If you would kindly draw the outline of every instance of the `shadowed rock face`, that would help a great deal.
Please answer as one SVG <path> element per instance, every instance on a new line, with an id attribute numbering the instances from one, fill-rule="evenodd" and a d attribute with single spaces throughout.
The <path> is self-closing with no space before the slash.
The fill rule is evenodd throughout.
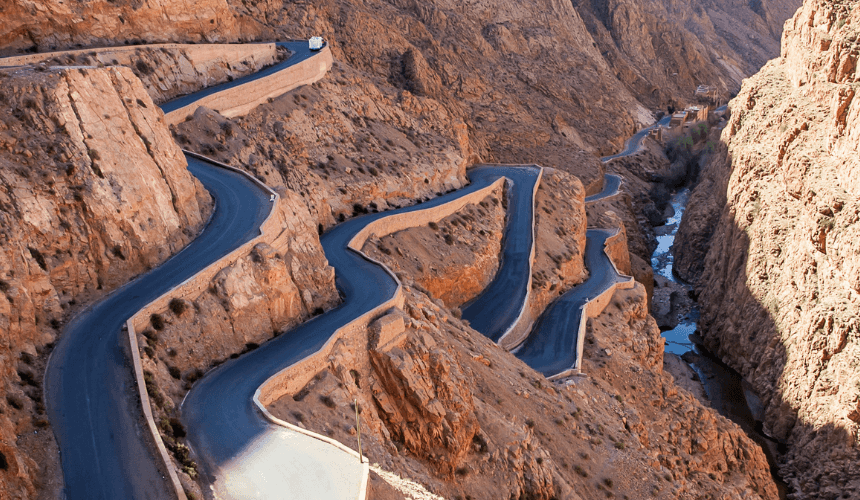
<path id="1" fill-rule="evenodd" d="M 157 110 L 138 79 L 126 68 L 28 72 L 0 76 L 0 102 L 14 110 L 0 122 L 0 234 L 3 243 L 0 261 L 0 328 L 3 333 L 0 357 L 0 398 L 12 402 L 0 416 L 3 451 L 12 474 L 0 474 L 0 490 L 26 499 L 32 490 L 38 450 L 31 450 L 28 457 L 4 443 L 16 443 L 16 435 L 31 429 L 30 416 L 39 427 L 42 409 L 38 354 L 55 339 L 68 311 L 158 264 L 187 243 L 205 222 L 212 205 L 208 194 L 188 172 L 183 154 L 175 145 Z"/>
<path id="2" fill-rule="evenodd" d="M 694 193 L 680 233 L 679 258 L 688 276 L 698 279 L 703 328 L 708 345 L 751 381 L 764 400 L 764 431 L 788 444 L 788 450 L 781 458 L 781 473 L 800 498 L 835 498 L 840 495 L 857 496 L 860 486 L 852 469 L 858 459 L 857 438 L 860 427 L 857 393 L 860 324 L 857 315 L 860 286 L 860 225 L 858 141 L 860 137 L 860 106 L 855 96 L 858 79 L 857 62 L 860 15 L 855 2 L 825 2 L 811 0 L 787 23 L 782 43 L 782 58 L 772 61 L 747 82 L 730 106 L 732 116 L 722 135 L 723 147 L 703 171 L 703 181 Z"/>

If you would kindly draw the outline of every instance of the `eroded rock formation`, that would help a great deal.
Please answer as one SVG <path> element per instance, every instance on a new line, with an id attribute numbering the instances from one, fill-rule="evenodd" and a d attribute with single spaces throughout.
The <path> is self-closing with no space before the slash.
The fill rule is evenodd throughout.
<path id="1" fill-rule="evenodd" d="M 617 292 L 603 316 L 590 322 L 584 369 L 591 375 L 554 385 L 475 331 L 462 324 L 451 312 L 413 287 L 407 277 L 405 313 L 395 312 L 379 326 L 371 325 L 368 338 L 339 341 L 327 367 L 302 390 L 272 403 L 270 410 L 281 418 L 357 447 L 353 399 L 357 399 L 362 415 L 362 447 L 372 463 L 421 483 L 434 493 L 449 498 L 468 496 L 475 499 L 522 498 L 598 498 L 611 495 L 634 498 L 698 498 L 709 494 L 768 499 L 777 497 L 763 453 L 738 427 L 701 405 L 696 398 L 674 384 L 671 376 L 662 372 L 663 341 L 649 315 L 643 286 Z"/>
<path id="2" fill-rule="evenodd" d="M 0 121 L 0 233 L 3 242 L 0 263 L 0 329 L 2 333 L 0 376 L 2 452 L 9 469 L 0 475 L 0 489 L 16 498 L 31 498 L 40 465 L 32 459 L 51 446 L 48 432 L 41 433 L 44 438 L 19 440 L 16 436 L 33 435 L 32 429 L 46 427 L 41 389 L 41 365 L 65 320 L 83 305 L 159 263 L 190 241 L 207 219 L 212 205 L 208 194 L 186 169 L 185 158 L 173 141 L 157 109 L 139 81 L 128 68 L 46 71 L 18 70 L 0 74 L 0 99 L 4 108 L 13 110 Z"/>
<path id="3" fill-rule="evenodd" d="M 731 106 L 732 118 L 722 134 L 723 148 L 709 164 L 689 206 L 679 245 L 689 261 L 703 260 L 703 267 L 689 266 L 687 270 L 697 281 L 703 312 L 701 325 L 708 345 L 754 384 L 765 404 L 763 415 L 765 432 L 789 445 L 779 468 L 797 498 L 823 498 L 852 497 L 860 494 L 857 439 L 860 428 L 856 362 L 860 355 L 858 311 L 860 286 L 860 223 L 858 142 L 860 138 L 860 105 L 856 99 L 860 14 L 855 2 L 829 2 L 809 0 L 786 26 L 781 57 L 767 64 L 754 78 L 748 80 Z"/>
<path id="4" fill-rule="evenodd" d="M 362 251 L 369 256 L 383 263 L 393 270 L 414 277 L 415 282 L 429 292 L 430 296 L 441 299 L 448 307 L 456 308 L 477 296 L 493 279 L 499 266 L 499 255 L 503 233 L 505 228 L 504 189 L 499 188 L 476 205 L 468 205 L 455 214 L 431 225 L 404 230 L 387 236 L 368 240 Z"/>

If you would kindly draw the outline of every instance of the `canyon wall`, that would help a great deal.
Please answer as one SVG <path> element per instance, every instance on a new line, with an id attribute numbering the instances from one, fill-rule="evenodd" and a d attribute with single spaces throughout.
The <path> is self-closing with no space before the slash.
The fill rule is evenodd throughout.
<path id="1" fill-rule="evenodd" d="M 227 0 L 146 0 L 97 0 L 84 3 L 55 0 L 32 2 L 25 0 L 13 0 L 4 3 L 0 12 L 0 52 L 9 55 L 26 51 L 39 52 L 73 48 L 136 43 L 180 42 L 231 42 L 257 39 L 262 34 L 270 33 L 253 18 L 238 14 Z"/>
<path id="2" fill-rule="evenodd" d="M 0 48 L 8 54 L 69 48 L 149 42 L 225 42 L 281 39 L 322 35 L 329 41 L 335 58 L 394 87 L 438 100 L 450 115 L 466 123 L 474 151 L 486 162 L 531 163 L 562 168 L 582 149 L 600 153 L 614 152 L 633 131 L 652 120 L 654 110 L 688 102 L 697 84 L 713 84 L 724 97 L 777 51 L 781 24 L 799 5 L 798 0 L 769 0 L 748 5 L 741 1 L 717 0 L 695 6 L 685 1 L 560 2 L 545 0 L 527 3 L 469 2 L 396 0 L 291 2 L 280 0 L 207 0 L 201 3 L 124 0 L 87 2 L 86 7 L 52 0 L 39 6 L 17 0 L 0 10 Z"/>
<path id="3" fill-rule="evenodd" d="M 801 4 L 801 0 L 773 0 L 753 2 L 730 0 L 691 1 L 687 0 L 575 0 L 574 4 L 604 56 L 621 80 L 641 101 L 652 107 L 683 106 L 693 98 L 693 92 L 698 85 L 712 85 L 724 102 L 730 93 L 738 89 L 742 79 L 754 73 L 766 62 L 779 54 L 779 43 L 783 22 L 793 14 Z"/>
<path id="4" fill-rule="evenodd" d="M 731 118 L 721 137 L 724 144 L 709 164 L 687 210 L 677 246 L 689 263 L 703 258 L 703 267 L 686 266 L 688 277 L 697 278 L 703 317 L 700 324 L 707 345 L 751 381 L 763 400 L 764 432 L 787 444 L 787 450 L 780 458 L 780 472 L 797 498 L 852 498 L 860 495 L 860 475 L 856 469 L 860 453 L 860 375 L 860 324 L 857 313 L 860 302 L 860 154 L 860 104 L 857 99 L 860 13 L 856 2 L 808 0 L 784 29 L 781 57 L 767 64 L 756 76 L 746 81 L 738 97 L 730 103 Z"/>
<path id="5" fill-rule="evenodd" d="M 3 255 L 0 259 L 0 331 L 4 333 L 0 349 L 0 409 L 1 450 L 10 473 L 0 474 L 0 490 L 30 498 L 44 461 L 32 459 L 50 445 L 35 438 L 15 439 L 47 425 L 42 404 L 41 381 L 44 360 L 66 319 L 88 303 L 161 262 L 188 243 L 203 226 L 213 205 L 208 194 L 186 169 L 185 157 L 172 141 L 161 114 L 133 73 L 127 68 L 102 69 L 19 70 L 0 72 L 0 102 L 12 111 L 0 123 L 0 235 Z M 50 441 L 48 431 L 40 434 Z"/>

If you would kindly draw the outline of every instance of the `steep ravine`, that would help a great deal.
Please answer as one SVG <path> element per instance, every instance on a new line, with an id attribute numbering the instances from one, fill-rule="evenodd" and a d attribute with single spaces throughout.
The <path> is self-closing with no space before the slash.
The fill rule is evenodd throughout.
<path id="1" fill-rule="evenodd" d="M 655 227 L 656 237 L 658 245 L 652 256 L 652 265 L 656 277 L 663 286 L 671 289 L 668 314 L 674 315 L 678 325 L 660 330 L 665 342 L 666 356 L 676 356 L 691 367 L 696 374 L 690 377 L 694 388 L 696 382 L 700 383 L 709 406 L 741 427 L 751 439 L 761 446 L 766 455 L 781 498 L 786 498 L 787 486 L 780 478 L 776 460 L 778 442 L 762 432 L 761 401 L 752 386 L 736 371 L 724 363 L 704 346 L 698 332 L 699 308 L 692 285 L 682 280 L 674 271 L 674 244 L 679 226 L 684 216 L 692 185 L 684 185 L 670 196 L 671 215 L 662 226 Z M 673 370 L 675 377 L 684 376 L 683 372 Z M 679 294 L 686 294 L 687 298 L 681 298 Z"/>
<path id="2" fill-rule="evenodd" d="M 762 399 L 764 431 L 785 443 L 785 452 L 779 456 L 780 472 L 790 485 L 792 498 L 856 498 L 860 492 L 858 437 L 860 433 L 857 361 L 860 357 L 860 254 L 857 243 L 860 239 L 860 165 L 858 149 L 860 134 L 860 106 L 857 99 L 860 13 L 856 2 L 809 0 L 786 26 L 781 55 L 744 84 L 738 96 L 730 104 L 732 116 L 712 161 L 703 169 L 703 181 L 693 193 L 681 232 L 684 270 L 695 281 L 702 310 L 700 328 L 706 345 L 749 380 Z"/>

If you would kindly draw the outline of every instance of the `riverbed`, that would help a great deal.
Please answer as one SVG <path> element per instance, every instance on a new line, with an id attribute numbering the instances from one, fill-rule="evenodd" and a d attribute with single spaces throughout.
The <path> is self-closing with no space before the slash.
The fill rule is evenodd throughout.
<path id="1" fill-rule="evenodd" d="M 786 498 L 787 486 L 778 478 L 775 458 L 779 444 L 761 432 L 762 405 L 757 395 L 739 373 L 726 365 L 704 347 L 697 332 L 699 309 L 693 297 L 692 286 L 676 276 L 673 271 L 674 258 L 672 248 L 690 193 L 689 188 L 685 187 L 674 192 L 667 207 L 665 224 L 654 228 L 658 245 L 652 255 L 651 262 L 655 278 L 655 287 L 671 290 L 670 294 L 676 294 L 671 304 L 662 304 L 670 309 L 669 315 L 676 315 L 677 325 L 670 328 L 661 328 L 665 343 L 665 352 L 679 356 L 691 366 L 702 385 L 709 404 L 722 415 L 738 424 L 765 452 L 780 493 L 780 498 Z"/>

